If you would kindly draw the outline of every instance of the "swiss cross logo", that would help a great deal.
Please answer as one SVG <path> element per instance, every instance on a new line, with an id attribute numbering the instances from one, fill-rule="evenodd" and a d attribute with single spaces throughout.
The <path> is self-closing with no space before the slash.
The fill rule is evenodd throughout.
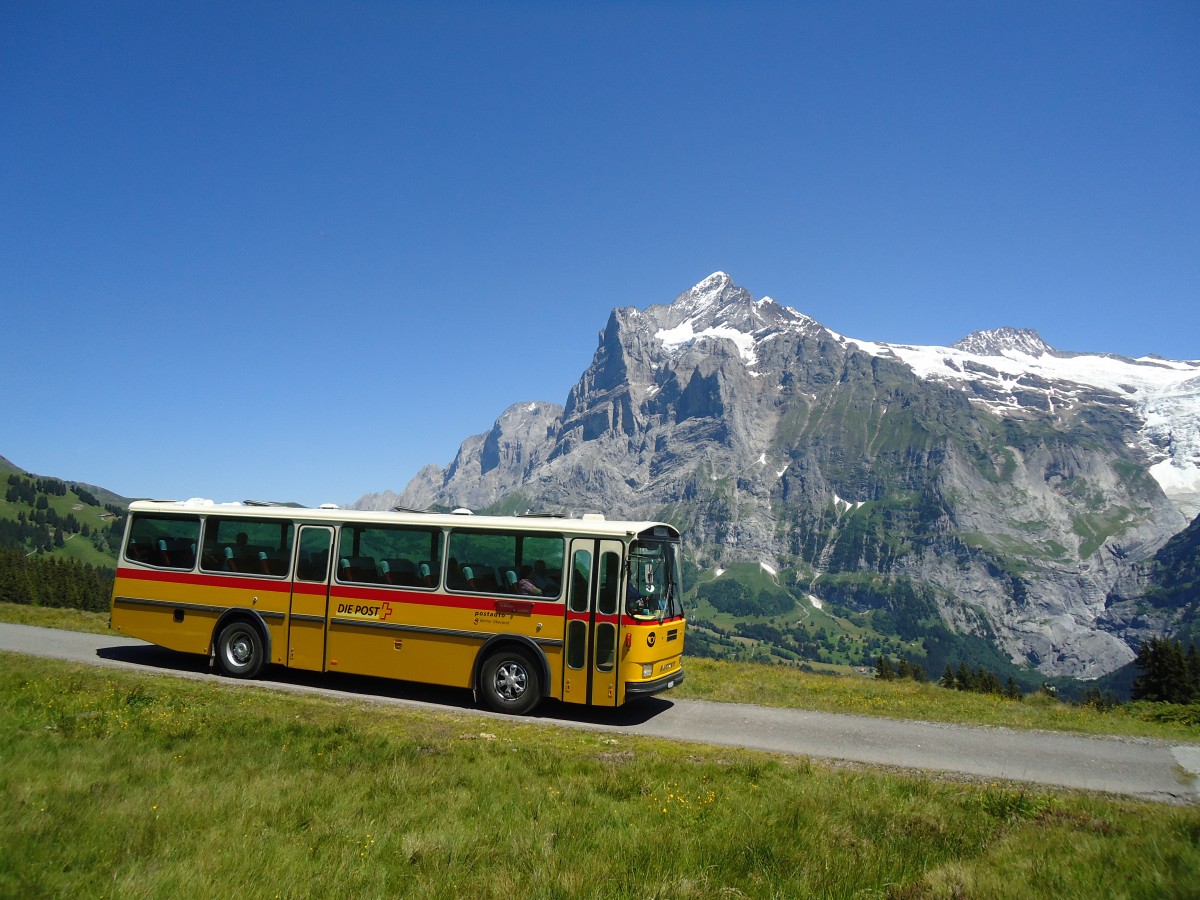
<path id="1" fill-rule="evenodd" d="M 389 618 L 392 612 L 391 601 L 384 601 L 382 605 L 382 610 L 380 616 L 379 615 L 380 620 L 385 620 Z"/>

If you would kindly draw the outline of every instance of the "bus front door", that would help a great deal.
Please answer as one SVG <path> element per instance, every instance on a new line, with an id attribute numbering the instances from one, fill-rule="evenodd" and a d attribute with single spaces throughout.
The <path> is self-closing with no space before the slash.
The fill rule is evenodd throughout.
<path id="1" fill-rule="evenodd" d="M 623 545 L 618 541 L 583 539 L 574 539 L 571 543 L 566 619 L 565 661 L 562 700 L 569 703 L 615 706 L 618 700 L 617 663 L 619 628 L 619 591 Z"/>
<path id="2" fill-rule="evenodd" d="M 294 668 L 318 671 L 325 669 L 328 600 L 329 596 L 333 532 L 331 527 L 306 525 L 300 527 L 295 571 L 292 584 L 289 621 L 287 666 Z"/>

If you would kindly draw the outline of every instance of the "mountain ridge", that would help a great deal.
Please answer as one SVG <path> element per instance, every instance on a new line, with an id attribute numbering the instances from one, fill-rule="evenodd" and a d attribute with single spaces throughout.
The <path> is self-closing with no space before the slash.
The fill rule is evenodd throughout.
<path id="1" fill-rule="evenodd" d="M 695 563 L 712 569 L 741 558 L 793 573 L 793 589 L 862 610 L 881 608 L 991 639 L 1010 658 L 1050 675 L 1096 677 L 1127 662 L 1139 637 L 1169 627 L 1173 611 L 1116 619 L 1106 613 L 1117 591 L 1138 583 L 1139 567 L 1200 509 L 1200 362 L 1067 353 L 1051 347 L 1030 328 L 975 332 L 948 349 L 849 339 L 767 296 L 759 300 L 718 271 L 665 304 L 615 307 L 602 331 L 596 352 L 562 407 L 550 403 L 510 406 L 489 432 L 466 439 L 450 467 L 426 466 L 395 499 L 402 505 L 598 510 L 621 516 L 667 518 L 681 526 Z"/>

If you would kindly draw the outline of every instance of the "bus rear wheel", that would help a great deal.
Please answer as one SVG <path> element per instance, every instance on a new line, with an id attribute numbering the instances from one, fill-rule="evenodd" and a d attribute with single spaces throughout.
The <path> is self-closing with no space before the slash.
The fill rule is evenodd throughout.
<path id="1" fill-rule="evenodd" d="M 540 678 L 533 662 L 522 652 L 515 650 L 501 650 L 486 658 L 481 670 L 481 688 L 485 702 L 494 711 L 518 715 L 529 713 L 541 700 Z"/>
<path id="2" fill-rule="evenodd" d="M 221 672 L 231 677 L 244 678 L 253 678 L 260 673 L 265 663 L 265 652 L 263 640 L 257 628 L 251 623 L 239 620 L 229 623 L 220 630 L 216 643 L 216 661 Z"/>

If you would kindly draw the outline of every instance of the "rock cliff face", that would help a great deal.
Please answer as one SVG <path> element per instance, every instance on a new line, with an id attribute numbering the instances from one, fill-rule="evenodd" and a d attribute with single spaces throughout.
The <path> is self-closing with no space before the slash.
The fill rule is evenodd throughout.
<path id="1" fill-rule="evenodd" d="M 513 404 L 497 419 L 490 431 L 465 439 L 452 463 L 445 470 L 433 464 L 423 467 L 399 495 L 389 491 L 367 494 L 353 505 L 361 509 L 389 509 L 397 505 L 413 509 L 426 509 L 439 505 L 479 508 L 493 505 L 517 491 L 542 462 L 560 422 L 563 407 L 543 401 Z"/>
<path id="2" fill-rule="evenodd" d="M 786 571 L 795 588 L 857 609 L 884 607 L 914 632 L 933 616 L 961 631 L 988 637 L 1016 662 L 1029 662 L 1044 673 L 1096 678 L 1133 658 L 1130 642 L 1168 626 L 1173 614 L 1143 603 L 1136 615 L 1122 613 L 1123 589 L 1144 584 L 1152 557 L 1200 508 L 1200 363 L 1065 353 L 1048 346 L 1035 332 L 1012 329 L 975 333 L 949 349 L 853 341 L 770 299 L 757 300 L 718 272 L 666 305 L 613 310 L 594 357 L 562 408 L 541 402 L 511 406 L 488 433 L 467 439 L 449 468 L 423 468 L 400 496 L 368 495 L 359 506 L 457 506 L 568 511 L 667 519 L 682 528 L 694 561 L 706 568 L 749 559 Z"/>

